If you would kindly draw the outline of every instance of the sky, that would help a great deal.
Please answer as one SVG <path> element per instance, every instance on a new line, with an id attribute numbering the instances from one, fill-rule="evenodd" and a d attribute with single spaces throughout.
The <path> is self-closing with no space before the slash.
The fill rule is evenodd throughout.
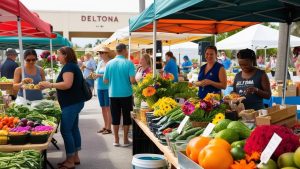
<path id="1" fill-rule="evenodd" d="M 114 12 L 139 12 L 139 0 L 21 0 L 21 1 L 25 6 L 31 10 L 48 10 L 69 11 L 91 11 Z M 90 43 L 94 44 L 97 40 L 94 38 L 72 38 L 72 42 L 82 47 L 83 47 L 87 44 Z M 145 0 L 146 2 L 146 7 L 150 5 L 153 1 L 154 0 Z"/>

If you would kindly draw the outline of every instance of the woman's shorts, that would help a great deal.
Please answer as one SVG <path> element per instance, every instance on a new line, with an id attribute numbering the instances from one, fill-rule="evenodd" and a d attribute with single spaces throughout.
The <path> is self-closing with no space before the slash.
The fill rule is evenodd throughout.
<path id="1" fill-rule="evenodd" d="M 110 105 L 108 90 L 97 90 L 98 98 L 99 102 L 101 107 L 109 107 Z"/>

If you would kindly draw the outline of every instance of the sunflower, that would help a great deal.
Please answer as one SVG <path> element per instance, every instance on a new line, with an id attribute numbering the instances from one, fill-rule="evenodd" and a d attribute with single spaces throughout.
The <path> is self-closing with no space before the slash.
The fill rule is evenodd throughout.
<path id="1" fill-rule="evenodd" d="M 143 96 L 148 97 L 152 96 L 156 93 L 156 89 L 154 87 L 150 86 L 144 89 L 143 90 L 142 92 Z"/>

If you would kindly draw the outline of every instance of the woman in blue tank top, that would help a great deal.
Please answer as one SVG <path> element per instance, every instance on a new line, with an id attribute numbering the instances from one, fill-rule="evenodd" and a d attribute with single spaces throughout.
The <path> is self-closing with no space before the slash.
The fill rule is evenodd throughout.
<path id="1" fill-rule="evenodd" d="M 254 51 L 249 49 L 244 49 L 239 51 L 237 55 L 238 61 L 239 64 L 242 70 L 242 71 L 237 74 L 236 75 L 234 81 L 234 86 L 233 84 L 234 89 L 233 91 L 246 98 L 243 102 L 245 106 L 245 109 L 252 109 L 256 110 L 263 109 L 264 107 L 263 103 L 263 99 L 268 99 L 271 97 L 271 93 L 270 84 L 268 77 L 265 72 L 255 67 L 257 65 L 256 62 L 256 57 Z"/>
<path id="2" fill-rule="evenodd" d="M 35 50 L 31 49 L 25 51 L 24 55 L 25 65 L 25 73 L 24 71 L 25 76 L 22 82 L 22 69 L 23 68 L 19 67 L 15 70 L 14 77 L 14 87 L 19 89 L 18 96 L 24 97 L 23 96 L 23 90 L 21 87 L 24 83 L 28 83 L 39 84 L 39 82 L 44 81 L 45 81 L 45 74 L 42 68 L 39 67 L 35 65 L 35 64 L 37 60 L 37 54 Z M 40 90 L 25 90 L 26 94 L 26 99 L 30 101 L 39 100 L 43 99 L 42 91 Z"/>
<path id="3" fill-rule="evenodd" d="M 201 99 L 205 98 L 205 96 L 209 93 L 220 93 L 221 95 L 221 89 L 225 89 L 227 85 L 227 81 L 226 72 L 222 64 L 218 63 L 217 60 L 217 48 L 214 46 L 208 46 L 205 50 L 205 58 L 207 62 L 206 64 L 201 67 L 200 72 L 198 77 L 198 81 L 194 83 L 197 86 L 199 86 L 198 97 Z"/>

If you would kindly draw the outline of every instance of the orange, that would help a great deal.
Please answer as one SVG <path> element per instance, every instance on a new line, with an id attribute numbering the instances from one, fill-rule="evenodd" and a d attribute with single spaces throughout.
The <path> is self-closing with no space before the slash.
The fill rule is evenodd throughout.
<path id="1" fill-rule="evenodd" d="M 195 162 L 198 163 L 198 156 L 201 150 L 206 146 L 207 146 L 207 145 L 211 139 L 211 138 L 199 136 L 200 137 L 196 137 L 192 139 L 191 139 L 187 145 L 186 152 L 187 156 Z"/>
<path id="2" fill-rule="evenodd" d="M 199 165 L 206 169 L 229 169 L 230 167 L 233 163 L 233 159 L 229 151 L 227 151 L 224 149 L 220 149 L 220 147 L 216 146 L 215 147 L 210 145 L 211 146 L 205 146 L 207 147 L 203 148 L 199 154 L 198 161 L 199 161 Z"/>
<path id="3" fill-rule="evenodd" d="M 214 138 L 216 139 L 212 139 L 209 143 L 208 145 L 217 146 L 221 148 L 223 148 L 227 151 L 230 151 L 231 150 L 231 146 L 226 140 L 219 138 Z"/>

